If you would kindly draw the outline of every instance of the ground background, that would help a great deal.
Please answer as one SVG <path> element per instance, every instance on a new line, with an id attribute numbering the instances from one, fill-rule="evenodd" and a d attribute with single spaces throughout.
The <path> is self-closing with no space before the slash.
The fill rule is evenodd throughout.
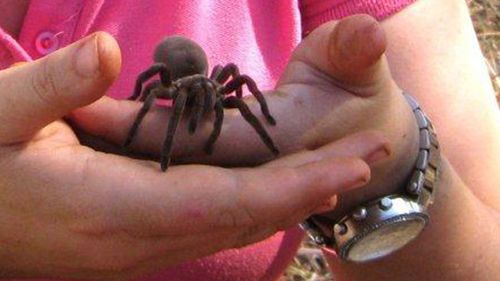
<path id="1" fill-rule="evenodd" d="M 496 93 L 497 99 L 500 105 L 500 9 L 500 0 L 478 0 L 474 1 L 468 1 L 472 17 L 478 37 L 490 75 Z M 333 280 L 322 255 L 321 251 L 306 239 L 292 263 L 287 270 L 281 281 L 322 281 Z"/>

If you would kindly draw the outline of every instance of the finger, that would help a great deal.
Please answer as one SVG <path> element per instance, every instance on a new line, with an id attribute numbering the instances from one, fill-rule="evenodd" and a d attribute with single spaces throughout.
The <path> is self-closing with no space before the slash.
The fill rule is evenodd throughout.
<path id="1" fill-rule="evenodd" d="M 101 97 L 118 74 L 121 62 L 119 49 L 115 40 L 105 33 L 100 32 L 90 36 L 34 62 L 16 66 L 0 72 L 0 108 L 2 125 L 0 129 L 0 143 L 13 143 L 27 140 L 40 129 L 53 121 L 62 117 L 75 108 L 89 104 Z"/>
<path id="2" fill-rule="evenodd" d="M 375 19 L 367 15 L 354 15 L 337 22 L 329 22 L 322 25 L 315 30 L 302 41 L 293 54 L 287 71 L 292 71 L 295 63 L 304 63 L 317 69 L 331 77 L 337 85 L 360 96 L 367 96 L 375 94 L 383 87 L 391 82 L 389 69 L 384 54 L 387 44 L 384 31 Z M 284 75 L 286 80 L 281 80 L 279 84 L 293 83 L 297 77 L 293 75 Z"/>
<path id="3" fill-rule="evenodd" d="M 365 163 L 358 159 L 346 158 L 344 159 L 330 159 L 319 162 L 310 163 L 296 168 L 262 168 L 239 171 L 218 171 L 209 176 L 199 177 L 195 182 L 194 188 L 190 192 L 183 187 L 182 193 L 186 195 L 178 198 L 175 204 L 180 204 L 175 209 L 179 214 L 172 223 L 178 225 L 182 222 L 187 229 L 177 229 L 182 232 L 188 231 L 206 231 L 213 228 L 243 228 L 262 224 L 266 225 L 276 223 L 282 225 L 284 221 L 288 222 L 292 219 L 297 223 L 300 219 L 290 214 L 298 214 L 303 215 L 321 204 L 324 199 L 343 191 L 363 185 L 369 180 L 369 170 Z M 164 231 L 172 231 L 171 227 Z"/>
<path id="4" fill-rule="evenodd" d="M 369 164 L 377 162 L 390 156 L 391 152 L 389 142 L 386 138 L 379 133 L 374 131 L 364 131 L 343 138 L 330 144 L 326 145 L 314 150 L 309 150 L 285 156 L 264 165 L 266 167 L 281 167 L 279 166 L 293 167 L 307 163 L 318 161 L 328 158 L 339 157 L 359 157 Z"/>
<path id="5" fill-rule="evenodd" d="M 216 228 L 236 228 L 284 221 L 299 210 L 311 210 L 322 204 L 323 200 L 337 193 L 365 184 L 369 179 L 370 171 L 366 163 L 357 158 L 347 158 L 331 159 L 309 163 L 293 168 L 284 167 L 270 168 L 263 167 L 248 169 L 228 169 L 199 165 L 172 166 L 167 173 L 160 172 L 157 163 L 133 160 L 123 157 L 101 153 L 91 153 L 82 159 L 63 166 L 69 171 L 61 172 L 60 162 L 50 158 L 46 158 L 47 168 L 42 176 L 37 172 L 40 162 L 30 161 L 30 167 L 23 167 L 23 170 L 34 170 L 34 174 L 59 186 L 83 187 L 75 188 L 67 200 L 78 200 L 78 212 L 85 210 L 85 217 L 89 220 L 80 220 L 73 228 L 85 233 L 98 234 L 125 231 L 139 235 L 177 235 L 189 232 L 204 232 Z M 52 166 L 60 172 L 54 173 L 49 172 Z M 53 155 L 56 159 L 61 156 Z"/>
<path id="6" fill-rule="evenodd" d="M 117 100 L 103 96 L 101 99 L 87 106 L 77 109 L 70 114 L 71 123 L 75 125 L 77 129 L 120 146 L 124 143 L 130 132 L 131 126 L 134 122 L 138 113 L 142 106 L 142 103 L 124 100 Z M 136 137 L 132 142 L 130 147 L 134 153 L 154 155 L 160 154 L 168 122 L 171 116 L 171 109 L 166 107 L 159 106 L 157 107 L 152 107 L 146 115 L 141 123 Z M 173 144 L 172 154 L 174 159 L 178 162 L 180 154 L 181 156 L 189 155 L 197 158 L 195 163 L 205 163 L 210 162 L 208 158 L 214 161 L 215 157 L 204 154 L 203 149 L 206 144 L 213 129 L 213 122 L 214 114 L 205 116 L 205 119 L 199 124 L 196 135 L 190 135 L 188 132 L 188 125 L 185 119 L 181 120 L 175 136 L 176 141 Z M 235 129 L 241 133 L 250 131 L 245 127 L 239 126 L 241 122 L 245 122 L 239 114 L 234 114 L 228 113 L 235 110 L 225 109 L 225 130 L 229 127 Z M 222 135 L 218 142 L 225 137 Z M 237 137 L 233 133 L 231 137 Z"/>
<path id="7" fill-rule="evenodd" d="M 143 103 L 124 100 L 117 100 L 107 97 L 106 96 L 87 106 L 74 110 L 69 116 L 72 122 L 78 129 L 95 136 L 122 146 L 128 135 L 131 127 Z M 148 113 L 141 124 L 137 138 L 132 143 L 131 147 L 140 152 L 159 153 L 164 136 L 163 132 L 166 131 L 166 122 L 159 120 L 169 120 L 171 112 L 169 108 L 162 107 L 161 109 L 153 107 Z M 189 139 L 190 147 L 196 147 L 201 150 L 203 142 L 202 137 L 204 134 L 203 130 L 192 137 L 188 137 L 185 121 L 181 123 L 176 136 L 177 140 Z M 176 144 L 174 144 L 174 153 L 177 149 Z M 148 136 L 146 139 L 140 136 Z"/>
<path id="8" fill-rule="evenodd" d="M 385 44 L 375 44 L 366 39 L 363 34 L 357 31 L 364 26 L 371 26 L 373 30 L 368 33 L 369 37 L 376 41 L 378 32 L 383 32 L 376 22 L 367 16 L 359 16 L 346 19 L 337 24 L 333 23 L 326 24 L 308 36 L 297 49 L 286 71 L 293 72 L 297 70 L 295 64 L 308 65 L 308 71 L 298 71 L 296 75 L 284 74 L 280 83 L 300 83 L 302 78 L 311 76 L 309 69 L 313 68 L 330 75 L 327 79 L 320 77 L 313 85 L 320 87 L 322 85 L 331 92 L 331 81 L 357 95 L 371 95 L 376 92 L 393 93 L 389 90 L 385 91 L 383 87 L 395 87 L 381 55 L 385 49 Z M 181 124 L 174 144 L 175 160 L 187 162 L 193 159 L 207 163 L 241 164 L 241 162 L 252 163 L 248 159 L 252 159 L 256 162 L 269 158 L 264 152 L 257 155 L 254 143 L 247 132 L 246 125 L 242 123 L 240 115 L 226 114 L 223 132 L 217 143 L 217 148 L 229 143 L 238 147 L 234 148 L 239 151 L 238 157 L 232 157 L 227 154 L 222 155 L 219 148 L 215 154 L 209 158 L 205 157 L 201 152 L 210 134 L 212 120 L 205 120 L 195 136 L 189 137 L 186 132 L 185 124 Z M 75 122 L 82 130 L 116 144 L 121 144 L 126 139 L 131 125 L 142 104 L 126 101 L 117 101 L 108 98 L 104 98 L 89 106 L 75 111 L 72 117 Z M 165 108 L 152 108 L 142 123 L 136 140 L 131 146 L 134 151 L 158 154 L 164 137 L 163 133 L 166 129 L 166 124 L 163 120 L 169 120 L 170 111 Z M 273 139 L 279 144 L 290 142 L 279 138 L 291 131 L 302 133 L 292 122 L 281 122 L 279 126 L 270 130 Z M 351 49 L 347 43 L 341 48 L 329 43 L 331 38 L 337 38 L 345 34 L 352 35 L 360 47 Z M 336 49 L 341 49 L 345 52 L 358 50 L 351 56 L 347 56 Z M 372 74 L 378 69 L 388 77 Z M 374 61 L 380 61 L 372 63 L 378 67 L 371 68 L 367 66 Z M 282 116 L 280 120 L 287 120 L 291 118 Z M 308 106 L 317 109 L 316 103 Z M 288 147 L 280 147 L 285 153 Z M 278 104 L 287 104 L 281 99 Z M 370 45 L 370 48 L 361 49 L 366 45 Z M 271 98 L 270 103 L 276 105 Z M 333 36 L 334 31 L 339 34 Z M 310 91 L 310 87 L 304 90 Z M 297 90 L 296 84 L 293 89 Z"/>
<path id="9" fill-rule="evenodd" d="M 248 221 L 246 225 L 277 224 L 280 229 L 285 229 L 297 224 L 319 207 L 324 204 L 325 199 L 346 191 L 365 185 L 370 177 L 370 171 L 366 163 L 358 158 L 330 158 L 324 160 L 308 163 L 291 169 L 291 173 L 286 173 L 287 168 L 266 169 L 269 175 L 265 173 L 261 175 L 249 173 L 248 183 L 243 192 L 238 209 L 234 209 L 231 218 L 241 225 L 245 226 L 245 217 Z M 275 170 L 283 173 L 274 175 Z M 293 178 L 298 175 L 299 179 Z"/>

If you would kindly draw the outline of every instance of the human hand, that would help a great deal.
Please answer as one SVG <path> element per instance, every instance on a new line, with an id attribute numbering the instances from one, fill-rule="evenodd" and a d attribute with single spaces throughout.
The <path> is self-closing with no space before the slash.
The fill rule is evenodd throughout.
<path id="1" fill-rule="evenodd" d="M 266 95 L 271 113 L 276 117 L 278 124 L 274 127 L 262 122 L 281 151 L 285 154 L 304 149 L 313 149 L 352 133 L 367 129 L 375 129 L 383 132 L 393 145 L 391 161 L 375 167 L 372 180 L 369 186 L 344 195 L 337 209 L 340 213 L 362 201 L 372 199 L 391 192 L 406 179 L 416 156 L 417 132 L 413 115 L 391 75 L 384 54 L 386 46 L 384 32 L 374 19 L 360 15 L 325 24 L 307 36 L 296 49 L 275 90 Z M 226 110 L 223 132 L 216 144 L 214 155 L 209 156 L 203 155 L 203 147 L 212 129 L 212 120 L 206 121 L 194 136 L 189 136 L 186 123 L 182 123 L 177 131 L 174 153 L 174 162 L 205 162 L 223 165 L 246 165 L 264 162 L 272 156 L 252 129 L 237 112 Z M 80 128 L 89 133 L 117 144 L 123 143 L 140 106 L 138 102 L 120 101 L 104 98 L 90 106 L 76 111 L 72 117 Z M 132 147 L 135 152 L 159 155 L 169 113 L 169 108 L 156 108 L 150 111 L 141 125 L 141 130 Z M 253 112 L 260 112 L 258 105 L 252 98 L 246 98 Z M 224 147 L 232 147 L 232 153 L 226 153 Z"/>
<path id="2" fill-rule="evenodd" d="M 101 97 L 118 74 L 120 66 L 120 55 L 116 42 L 105 33 L 97 33 L 37 61 L 0 71 L 0 182 L 0 277 L 54 277 L 95 279 L 132 277 L 163 267 L 204 256 L 226 248 L 238 247 L 263 239 L 277 231 L 296 224 L 315 211 L 332 207 L 331 197 L 340 192 L 363 185 L 369 180 L 370 171 L 367 165 L 386 156 L 388 149 L 386 140 L 375 133 L 358 134 L 315 150 L 293 154 L 254 168 L 240 169 L 229 169 L 200 165 L 175 165 L 166 173 L 160 172 L 157 163 L 103 153 L 81 145 L 72 130 L 61 118 L 74 109 L 89 104 Z"/>
<path id="3" fill-rule="evenodd" d="M 402 92 L 393 79 L 385 56 L 386 42 L 384 30 L 372 17 L 364 15 L 355 15 L 336 22 L 326 23 L 314 30 L 296 49 L 283 75 L 278 83 L 276 90 L 285 93 L 288 103 L 285 107 L 298 109 L 297 104 L 306 112 L 310 112 L 306 118 L 300 118 L 304 127 L 301 135 L 304 146 L 312 148 L 338 138 L 361 130 L 374 129 L 383 132 L 393 146 L 391 159 L 372 168 L 372 179 L 366 187 L 348 192 L 340 196 L 337 207 L 328 213 L 329 218 L 338 219 L 347 211 L 360 204 L 392 193 L 400 188 L 405 183 L 413 169 L 418 148 L 418 130 L 414 116 Z"/>

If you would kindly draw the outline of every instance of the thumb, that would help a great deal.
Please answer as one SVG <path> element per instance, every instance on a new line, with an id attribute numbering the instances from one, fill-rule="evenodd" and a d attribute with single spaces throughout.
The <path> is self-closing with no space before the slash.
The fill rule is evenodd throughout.
<path id="1" fill-rule="evenodd" d="M 297 48 L 293 55 L 292 60 L 303 62 L 321 71 L 331 77 L 336 85 L 354 94 L 361 96 L 372 96 L 387 86 L 391 86 L 392 80 L 384 53 L 386 49 L 386 41 L 385 32 L 375 19 L 367 15 L 354 15 L 337 22 L 328 22 L 319 27 L 306 37 Z"/>
<path id="2" fill-rule="evenodd" d="M 0 120 L 2 124 L 0 128 L 0 144 L 10 144 L 27 140 L 43 127 L 67 114 L 77 108 L 91 103 L 101 97 L 117 76 L 121 66 L 121 60 L 118 44 L 109 34 L 98 32 L 36 61 L 0 71 Z"/>

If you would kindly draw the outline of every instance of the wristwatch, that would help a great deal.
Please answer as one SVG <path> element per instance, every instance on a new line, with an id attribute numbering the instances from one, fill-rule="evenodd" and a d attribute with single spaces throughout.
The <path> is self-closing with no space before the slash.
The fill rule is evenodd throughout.
<path id="1" fill-rule="evenodd" d="M 412 96 L 404 93 L 405 97 L 412 109 L 419 129 L 419 150 L 414 169 L 406 184 L 399 189 L 400 191 L 360 205 L 339 220 L 335 221 L 325 216 L 319 215 L 312 216 L 302 223 L 301 227 L 305 229 L 314 242 L 325 247 L 334 249 L 343 260 L 355 262 L 365 262 L 381 258 L 390 254 L 401 248 L 417 237 L 429 222 L 428 208 L 432 204 L 439 176 L 440 156 L 440 150 L 435 130 L 430 120 L 422 110 L 420 106 Z"/>

